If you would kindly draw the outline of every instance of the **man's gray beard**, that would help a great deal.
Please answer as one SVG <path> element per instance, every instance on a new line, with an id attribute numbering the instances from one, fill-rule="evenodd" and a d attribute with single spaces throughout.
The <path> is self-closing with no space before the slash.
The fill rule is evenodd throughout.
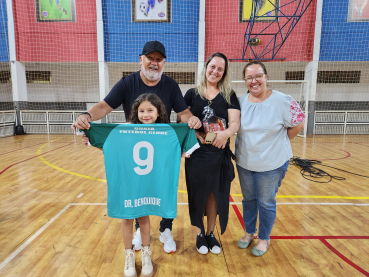
<path id="1" fill-rule="evenodd" d="M 150 81 L 156 81 L 161 78 L 161 76 L 163 72 L 163 71 L 158 72 L 154 74 L 149 72 L 151 71 L 149 69 L 148 67 L 147 71 L 142 65 L 141 70 L 142 72 L 146 78 Z"/>

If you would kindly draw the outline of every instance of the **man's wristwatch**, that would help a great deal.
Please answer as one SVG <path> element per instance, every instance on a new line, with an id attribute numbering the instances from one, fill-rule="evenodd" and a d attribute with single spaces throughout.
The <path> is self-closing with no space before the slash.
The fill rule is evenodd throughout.
<path id="1" fill-rule="evenodd" d="M 92 119 L 92 115 L 91 117 L 90 113 L 86 112 L 83 112 L 79 115 L 82 115 L 87 114 L 90 118 L 91 119 Z"/>

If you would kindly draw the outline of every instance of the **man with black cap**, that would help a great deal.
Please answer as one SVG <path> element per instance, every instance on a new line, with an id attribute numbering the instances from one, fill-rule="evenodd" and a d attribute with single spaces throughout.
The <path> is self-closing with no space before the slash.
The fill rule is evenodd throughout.
<path id="1" fill-rule="evenodd" d="M 198 129 L 201 125 L 200 119 L 192 115 L 185 102 L 179 86 L 174 80 L 162 73 L 166 58 L 164 45 L 158 41 L 149 41 L 144 46 L 141 54 L 139 58 L 141 67 L 141 70 L 123 78 L 118 81 L 107 96 L 103 100 L 96 104 L 87 112 L 81 114 L 72 125 L 72 129 L 89 129 L 90 125 L 89 122 L 99 120 L 121 105 L 123 105 L 123 109 L 127 118 L 130 114 L 132 105 L 135 99 L 140 95 L 146 93 L 153 93 L 159 96 L 165 105 L 169 117 L 172 109 L 176 112 L 181 121 L 188 124 L 190 128 Z M 160 223 L 160 240 L 164 245 L 165 252 L 171 253 L 176 251 L 176 245 L 171 233 L 173 219 L 163 219 Z M 140 230 L 137 221 L 136 224 L 137 231 L 132 242 L 136 251 L 141 249 L 141 241 Z"/>
<path id="2" fill-rule="evenodd" d="M 190 128 L 198 129 L 201 125 L 200 120 L 191 113 L 186 104 L 178 84 L 172 79 L 162 73 L 166 58 L 164 45 L 157 41 L 149 41 L 144 46 L 141 54 L 139 58 L 141 67 L 141 70 L 123 78 L 118 81 L 107 96 L 103 100 L 96 104 L 87 112 L 81 114 L 72 125 L 72 129 L 76 128 L 85 129 L 90 127 L 89 122 L 98 120 L 102 118 L 118 107 L 122 104 L 126 116 L 129 116 L 133 102 L 139 95 L 146 93 L 153 93 L 159 96 L 165 105 L 169 118 L 172 108 L 177 114 L 181 118 L 181 122 L 188 123 Z"/>

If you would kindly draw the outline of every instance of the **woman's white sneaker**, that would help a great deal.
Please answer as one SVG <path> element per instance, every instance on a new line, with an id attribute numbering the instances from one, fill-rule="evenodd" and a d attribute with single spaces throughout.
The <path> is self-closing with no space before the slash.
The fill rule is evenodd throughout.
<path id="1" fill-rule="evenodd" d="M 135 267 L 135 251 L 132 249 L 125 249 L 125 262 L 124 273 L 124 277 L 137 277 L 137 275 Z"/>
<path id="2" fill-rule="evenodd" d="M 220 254 L 221 252 L 220 244 L 219 243 L 216 239 L 212 231 L 207 237 L 206 235 L 206 239 L 208 246 L 209 250 L 214 254 Z"/>
<path id="3" fill-rule="evenodd" d="M 141 251 L 142 267 L 141 276 L 144 277 L 151 277 L 153 274 L 153 267 L 150 255 L 152 253 L 150 249 L 150 246 L 142 246 Z"/>

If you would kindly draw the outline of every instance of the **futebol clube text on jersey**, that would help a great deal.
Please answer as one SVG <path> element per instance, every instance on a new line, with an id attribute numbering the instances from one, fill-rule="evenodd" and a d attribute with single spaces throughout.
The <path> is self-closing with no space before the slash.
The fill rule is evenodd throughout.
<path id="1" fill-rule="evenodd" d="M 177 196 L 179 175 L 182 151 L 189 155 L 199 147 L 194 130 L 189 128 L 187 124 L 100 124 L 90 123 L 90 130 L 83 130 L 92 145 L 103 149 L 108 190 L 107 207 L 109 216 L 114 218 L 131 219 L 149 215 L 155 215 L 165 218 L 175 218 L 177 214 Z"/>

